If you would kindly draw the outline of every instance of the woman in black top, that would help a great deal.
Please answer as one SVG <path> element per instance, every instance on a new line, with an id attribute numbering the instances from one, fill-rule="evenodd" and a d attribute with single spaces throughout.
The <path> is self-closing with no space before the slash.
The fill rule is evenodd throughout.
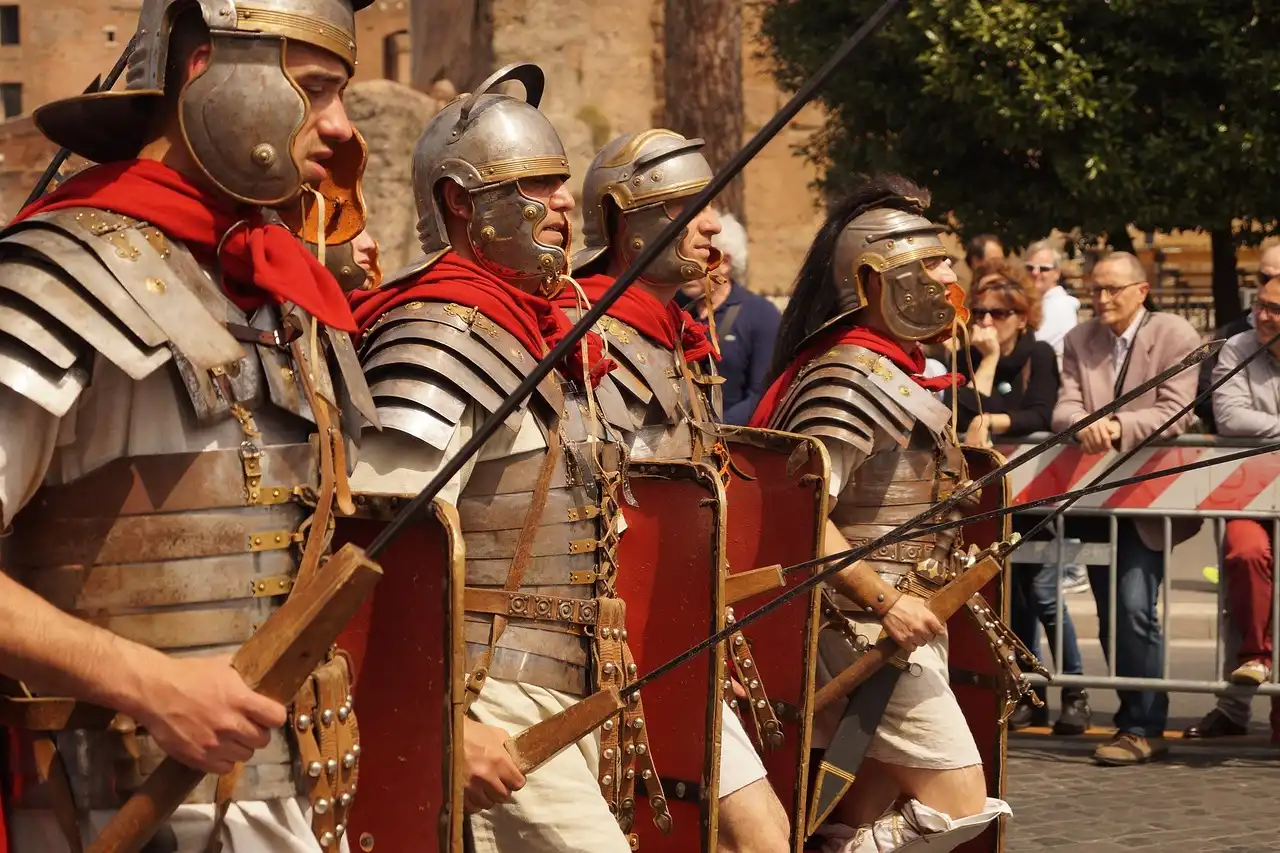
<path id="1" fill-rule="evenodd" d="M 976 270 L 968 300 L 972 319 L 969 358 L 961 357 L 959 367 L 970 382 L 957 392 L 958 432 L 965 432 L 965 444 L 989 446 L 992 435 L 1020 436 L 1048 430 L 1058 393 L 1059 371 L 1053 347 L 1033 337 L 1042 317 L 1039 291 L 1023 283 L 1018 272 L 999 262 Z M 1057 565 L 1019 565 L 1012 573 L 1011 623 L 1014 630 L 1025 645 L 1039 656 L 1039 628 L 1042 624 L 1051 644 L 1056 640 L 1058 573 Z M 1053 728 L 1057 734 L 1082 734 L 1090 723 L 1090 712 L 1084 690 L 1063 688 L 1061 715 Z M 1064 604 L 1062 611 L 1062 649 L 1052 651 L 1064 674 L 1084 674 L 1074 625 Z M 1024 702 L 1008 721 L 1011 728 L 1048 724 L 1048 711 Z M 1026 531 L 1040 516 L 1013 516 L 1014 530 Z M 1047 691 L 1036 688 L 1042 700 Z"/>
<path id="2" fill-rule="evenodd" d="M 1033 338 L 1041 319 L 1041 305 L 1038 292 L 1020 282 L 1011 268 L 999 262 L 978 267 L 969 296 L 972 321 L 968 359 L 962 353 L 957 366 L 970 382 L 958 391 L 958 432 L 966 434 L 967 443 L 985 445 L 995 435 L 1023 436 L 1035 432 L 1048 431 L 1058 392 L 1059 377 L 1056 356 L 1051 346 Z"/>

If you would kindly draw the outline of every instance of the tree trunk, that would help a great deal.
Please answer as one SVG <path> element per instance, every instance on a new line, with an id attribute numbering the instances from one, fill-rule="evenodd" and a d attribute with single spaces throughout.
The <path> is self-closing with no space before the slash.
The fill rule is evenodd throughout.
<path id="1" fill-rule="evenodd" d="M 412 85 L 421 91 L 428 92 L 437 81 L 448 80 L 458 92 L 467 92 L 494 70 L 492 0 L 433 0 L 433 2 L 410 2 L 410 26 L 412 45 Z"/>
<path id="2" fill-rule="evenodd" d="M 713 170 L 719 171 L 743 143 L 742 31 L 742 0 L 665 0 L 664 126 L 688 137 L 702 137 L 706 143 L 704 153 Z M 739 175 L 716 200 L 717 207 L 732 213 L 745 225 L 745 198 L 743 180 Z"/>
<path id="3" fill-rule="evenodd" d="M 1113 250 L 1134 253 L 1134 247 L 1131 236 L 1126 225 L 1120 224 L 1107 230 L 1107 241 Z"/>
<path id="4" fill-rule="evenodd" d="M 1212 229 L 1211 234 L 1212 272 L 1212 289 L 1214 308 L 1214 327 L 1221 327 L 1242 316 L 1244 312 L 1241 302 L 1239 284 L 1236 268 L 1236 247 L 1231 227 Z"/>

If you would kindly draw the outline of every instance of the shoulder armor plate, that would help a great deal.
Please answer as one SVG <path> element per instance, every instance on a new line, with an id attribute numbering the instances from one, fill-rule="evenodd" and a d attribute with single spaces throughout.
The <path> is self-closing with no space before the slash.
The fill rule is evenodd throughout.
<path id="1" fill-rule="evenodd" d="M 834 348 L 807 364 L 785 396 L 774 419 L 774 428 L 829 437 L 842 441 L 870 453 L 876 431 L 888 434 L 901 448 L 907 446 L 917 421 L 936 435 L 941 435 L 949 420 L 950 413 L 944 405 L 886 358 L 858 346 L 844 345 Z"/>
<path id="2" fill-rule="evenodd" d="M 516 338 L 475 309 L 454 303 L 414 301 L 386 313 L 362 340 L 360 360 L 383 425 L 398 429 L 441 451 L 446 448 L 469 402 L 477 403 L 488 413 L 494 413 L 537 363 Z M 544 379 L 535 394 L 544 402 L 558 410 L 563 406 L 563 396 L 553 374 Z M 513 432 L 519 429 L 528 401 L 509 416 L 503 425 Z"/>
<path id="3" fill-rule="evenodd" d="M 173 247 L 157 229 L 144 222 L 89 208 L 70 208 L 34 216 L 0 234 L 0 381 L 56 416 L 64 415 L 88 380 L 95 354 L 101 355 L 132 378 L 143 379 L 171 359 L 174 349 L 202 369 L 239 360 L 245 352 L 167 260 Z"/>

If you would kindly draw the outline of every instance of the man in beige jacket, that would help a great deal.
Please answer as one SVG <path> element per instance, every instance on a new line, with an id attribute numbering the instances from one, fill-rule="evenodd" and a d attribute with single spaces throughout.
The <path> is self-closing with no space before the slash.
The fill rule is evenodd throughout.
<path id="1" fill-rule="evenodd" d="M 1090 290 L 1095 317 L 1071 330 L 1065 337 L 1060 395 L 1053 416 L 1053 430 L 1063 430 L 1185 357 L 1200 343 L 1200 336 L 1189 323 L 1176 315 L 1152 312 L 1144 306 L 1150 288 L 1140 261 L 1132 254 L 1117 251 L 1097 263 Z M 1165 569 L 1161 522 L 1120 518 L 1115 542 L 1117 574 L 1115 673 L 1120 676 L 1158 678 L 1162 673 L 1162 638 L 1156 602 Z M 1114 448 L 1123 452 L 1144 439 L 1195 397 L 1196 372 L 1187 370 L 1130 402 L 1113 416 L 1094 423 L 1077 434 L 1085 453 L 1104 453 Z M 1120 765 L 1143 763 L 1161 757 L 1166 749 L 1150 741 L 1163 736 L 1169 700 L 1163 692 L 1120 690 L 1120 706 L 1115 716 L 1117 736 L 1097 749 L 1093 757 L 1101 764 Z M 1110 589 L 1107 566 L 1089 566 L 1090 582 L 1097 605 L 1100 639 L 1105 653 L 1108 648 Z M 1082 518 L 1080 536 L 1087 540 L 1108 540 L 1105 518 Z M 1192 521 L 1190 531 L 1175 523 L 1173 533 L 1175 543 L 1194 533 L 1200 523 Z M 1161 438 L 1171 438 L 1187 429 L 1190 415 L 1177 421 Z"/>

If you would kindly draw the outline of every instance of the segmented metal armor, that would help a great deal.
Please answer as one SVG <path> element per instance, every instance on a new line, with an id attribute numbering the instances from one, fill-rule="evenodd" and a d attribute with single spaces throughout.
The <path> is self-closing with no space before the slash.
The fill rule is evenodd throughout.
<path id="1" fill-rule="evenodd" d="M 57 606 L 131 640 L 166 651 L 233 651 L 247 639 L 324 557 L 334 508 L 349 505 L 347 461 L 363 421 L 378 421 L 350 340 L 291 305 L 264 307 L 247 316 L 220 291 L 220 270 L 203 268 L 186 247 L 146 221 L 83 206 L 36 214 L 0 232 L 0 384 L 60 419 L 77 448 L 121 424 L 94 423 L 97 386 L 121 373 L 129 379 L 130 417 L 145 418 L 151 402 L 175 400 L 183 415 L 171 443 L 187 443 L 179 453 L 134 446 L 98 453 L 68 477 L 57 449 L 45 484 L 17 516 L 5 568 Z M 190 6 L 205 19 L 213 48 L 209 68 L 184 87 L 178 104 L 188 151 L 210 182 L 229 197 L 260 206 L 297 198 L 302 180 L 291 142 L 308 115 L 308 101 L 284 67 L 285 42 L 296 41 L 331 52 L 355 72 L 354 12 L 371 0 L 203 0 Z M 340 841 L 358 773 L 358 729 L 348 693 L 350 674 L 340 656 L 321 663 L 292 704 L 290 723 L 234 777 L 205 779 L 188 803 L 311 797 L 315 839 L 326 848 Z M 48 725 L 35 699 L 20 743 L 19 762 L 26 779 L 15 810 L 53 808 L 69 838 L 87 809 L 116 809 L 164 757 L 149 736 L 125 721 L 83 728 L 74 716 L 65 727 Z M 37 110 L 36 123 L 48 137 L 89 159 L 104 162 L 136 157 L 161 106 L 172 25 L 183 4 L 170 0 L 144 0 L 125 90 L 56 101 Z M 70 790 L 44 780 L 53 761 L 65 765 Z"/>

